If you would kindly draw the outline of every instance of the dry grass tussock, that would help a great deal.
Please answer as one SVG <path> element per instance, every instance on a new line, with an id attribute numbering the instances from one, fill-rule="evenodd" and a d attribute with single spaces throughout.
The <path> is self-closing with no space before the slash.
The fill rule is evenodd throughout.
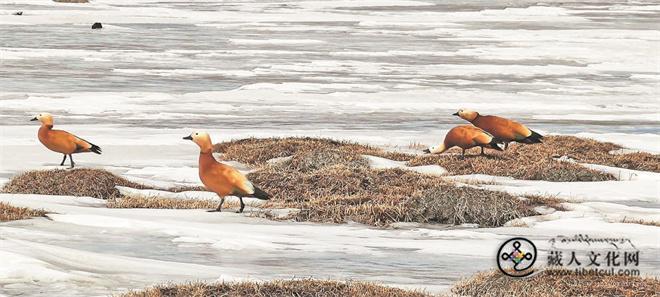
<path id="1" fill-rule="evenodd" d="M 505 152 L 487 150 L 488 156 L 469 156 L 463 159 L 455 155 L 429 155 L 417 156 L 409 161 L 409 165 L 421 165 L 438 164 L 446 168 L 453 174 L 468 174 L 479 173 L 492 175 L 507 176 L 529 180 L 566 181 L 590 181 L 615 180 L 614 176 L 585 168 L 577 164 L 555 161 L 556 157 L 567 156 L 579 162 L 626 168 L 630 169 L 660 172 L 660 156 L 642 152 L 618 155 L 610 154 L 610 151 L 622 148 L 612 143 L 605 143 L 592 140 L 569 136 L 546 136 L 543 144 L 528 145 L 520 144 L 511 144 Z M 472 149 L 469 153 L 478 154 L 478 149 Z M 454 148 L 454 152 L 460 152 Z"/>
<path id="2" fill-rule="evenodd" d="M 1 191 L 5 193 L 28 194 L 59 195 L 92 197 L 103 199 L 113 199 L 123 197 L 115 186 L 121 186 L 139 189 L 150 189 L 163 190 L 172 192 L 195 191 L 206 191 L 205 187 L 197 186 L 181 186 L 169 188 L 154 188 L 130 181 L 122 177 L 105 170 L 101 169 L 79 168 L 81 169 L 61 169 L 28 171 L 13 177 L 2 189 Z"/>
<path id="3" fill-rule="evenodd" d="M 625 218 L 621 220 L 621 223 L 627 223 L 644 225 L 660 227 L 660 222 L 656 221 L 647 220 L 639 219 L 635 219 Z"/>
<path id="4" fill-rule="evenodd" d="M 644 297 L 657 296 L 657 292 L 660 292 L 660 281 L 656 278 L 649 278 L 625 276 L 607 276 L 577 275 L 570 271 L 545 270 L 533 276 L 526 278 L 515 279 L 504 275 L 498 271 L 494 271 L 479 273 L 466 280 L 460 282 L 455 285 L 452 292 L 461 296 L 472 296 L 495 297 L 503 296 L 530 297 L 592 296 L 635 296 Z"/>
<path id="5" fill-rule="evenodd" d="M 135 188 L 145 188 L 142 185 L 129 181 L 110 172 L 99 169 L 88 169 L 84 168 L 67 170 L 63 169 L 30 171 L 21 174 L 14 177 L 3 187 L 2 191 L 6 193 L 36 194 L 51 195 L 86 196 L 104 199 L 119 198 L 121 195 L 115 186 L 123 186 Z"/>
<path id="6" fill-rule="evenodd" d="M 176 199 L 155 197 L 137 196 L 125 196 L 121 198 L 113 198 L 107 202 L 107 208 L 141 208 L 164 209 L 214 209 L 218 206 L 219 202 L 211 200 L 189 199 Z M 234 203 L 230 203 L 226 201 L 224 207 L 232 207 Z"/>
<path id="7" fill-rule="evenodd" d="M 623 276 L 604 276 L 576 275 L 569 271 L 546 270 L 528 278 L 516 279 L 504 275 L 497 271 L 493 271 L 478 273 L 468 279 L 458 282 L 452 289 L 453 296 L 516 297 L 552 297 L 575 296 L 636 296 L 645 297 L 656 296 L 660 289 L 660 281 L 656 278 L 650 278 Z M 144 290 L 125 293 L 120 297 L 206 297 L 215 296 L 276 297 L 280 296 L 323 297 L 355 296 L 360 297 L 374 296 L 385 297 L 429 297 L 433 295 L 421 292 L 388 287 L 370 283 L 304 279 L 306 280 L 276 280 L 265 282 L 230 282 L 208 283 L 197 282 L 180 284 L 166 284 L 153 287 Z"/>
<path id="8" fill-rule="evenodd" d="M 402 169 L 393 169 L 379 170 L 370 169 L 358 153 L 346 153 L 340 158 L 335 150 L 317 149 L 300 153 L 285 161 L 264 166 L 259 170 L 250 174 L 248 178 L 275 197 L 264 206 L 272 208 L 298 208 L 302 211 L 293 214 L 290 218 L 300 221 L 331 222 L 338 223 L 353 221 L 378 226 L 383 226 L 396 222 L 444 223 L 452 224 L 475 223 L 483 226 L 500 226 L 512 219 L 537 214 L 532 209 L 537 205 L 545 203 L 542 198 L 524 200 L 502 192 L 489 191 L 470 187 L 459 187 L 438 177 L 426 175 Z M 328 158 L 317 158 L 317 156 L 332 156 Z"/>
<path id="9" fill-rule="evenodd" d="M 0 202 L 0 222 L 2 222 L 25 219 L 33 217 L 45 217 L 46 212 L 42 210 L 36 210 L 28 208 L 12 206 L 4 202 Z"/>
<path id="10" fill-rule="evenodd" d="M 157 286 L 141 291 L 130 292 L 120 296 L 125 297 L 205 297 L 209 296 L 246 297 L 287 297 L 291 296 L 308 297 L 342 297 L 346 296 L 363 297 L 379 296 L 386 297 L 425 297 L 430 295 L 420 292 L 388 287 L 370 283 L 360 282 L 346 282 L 323 280 L 276 280 L 267 282 L 236 282 L 204 283 L 198 282 L 183 284 L 172 284 Z"/>
<path id="11" fill-rule="evenodd" d="M 287 138 L 263 138 L 265 139 L 251 138 L 243 139 L 215 144 L 214 151 L 222 153 L 224 159 L 237 161 L 252 165 L 263 165 L 269 160 L 275 158 L 292 156 L 296 154 L 311 151 L 322 149 L 326 150 L 331 149 L 354 155 L 367 154 L 402 161 L 408 160 L 411 156 L 406 154 L 386 151 L 375 147 L 349 142 L 318 138 L 308 138 L 289 137 Z"/>
<path id="12" fill-rule="evenodd" d="M 463 159 L 456 155 L 449 154 L 437 155 L 416 155 L 397 152 L 388 152 L 381 149 L 349 142 L 343 142 L 326 139 L 308 138 L 272 138 L 260 139 L 252 138 L 220 143 L 215 145 L 215 151 L 223 153 L 223 158 L 253 165 L 263 165 L 272 158 L 295 156 L 300 153 L 319 151 L 332 151 L 349 155 L 369 154 L 399 161 L 406 161 L 412 166 L 437 164 L 446 168 L 452 174 L 472 174 L 477 173 L 502 176 L 509 176 L 520 179 L 531 180 L 564 181 L 592 181 L 615 180 L 614 176 L 567 162 L 559 162 L 554 159 L 561 156 L 569 156 L 577 161 L 632 169 L 660 172 L 660 156 L 647 153 L 636 153 L 617 155 L 609 153 L 622 147 L 609 143 L 568 136 L 546 136 L 543 144 L 525 145 L 512 143 L 506 152 L 487 150 L 490 156 L 477 156 L 479 149 L 475 148 L 468 152 L 475 155 Z M 449 152 L 459 153 L 459 149 L 454 149 Z"/>

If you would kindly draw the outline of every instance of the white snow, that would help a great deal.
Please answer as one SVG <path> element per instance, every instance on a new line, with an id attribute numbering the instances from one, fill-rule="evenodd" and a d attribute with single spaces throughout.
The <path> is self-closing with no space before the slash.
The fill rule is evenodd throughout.
<path id="1" fill-rule="evenodd" d="M 398 168 L 417 172 L 432 175 L 445 175 L 448 171 L 442 167 L 438 165 L 412 166 L 405 165 L 406 161 L 395 161 L 380 157 L 368 155 L 363 155 L 370 163 L 371 168 L 376 169 L 389 169 Z"/>
<path id="2" fill-rule="evenodd" d="M 503 191 L 517 195 L 536 195 L 556 197 L 569 201 L 605 201 L 609 202 L 618 201 L 637 201 L 655 203 L 660 203 L 660 183 L 655 179 L 587 182 L 555 182 L 531 180 L 519 180 L 508 177 L 501 177 L 475 174 L 473 175 L 447 176 L 446 179 L 473 184 L 476 183 L 486 183 L 479 186 L 479 187 L 491 190 Z"/>

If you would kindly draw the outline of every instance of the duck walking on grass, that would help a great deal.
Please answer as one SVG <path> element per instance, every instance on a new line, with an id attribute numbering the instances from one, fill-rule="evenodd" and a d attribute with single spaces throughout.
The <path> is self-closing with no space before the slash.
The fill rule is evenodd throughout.
<path id="1" fill-rule="evenodd" d="M 480 128 L 491 134 L 499 142 L 504 142 L 505 146 L 507 150 L 509 142 L 513 141 L 526 144 L 541 143 L 543 136 L 529 129 L 521 123 L 501 117 L 488 115 L 483 116 L 475 111 L 464 109 L 462 109 L 452 115 L 458 116 L 470 122 L 475 126 Z"/>
<path id="2" fill-rule="evenodd" d="M 75 164 L 72 157 L 72 154 L 86 152 L 92 152 L 98 154 L 102 152 L 100 147 L 91 143 L 68 132 L 61 130 L 53 130 L 53 118 L 51 114 L 47 113 L 40 113 L 30 121 L 41 121 L 41 126 L 38 132 L 38 138 L 40 142 L 50 150 L 64 154 L 64 158 L 59 166 L 63 166 L 68 155 L 70 162 L 70 168 L 74 168 Z"/>
<path id="3" fill-rule="evenodd" d="M 242 174 L 237 170 L 227 165 L 218 162 L 212 155 L 213 147 L 209 134 L 202 132 L 195 132 L 190 135 L 182 138 L 194 142 L 200 147 L 199 164 L 199 177 L 207 189 L 216 193 L 222 199 L 216 210 L 211 210 L 211 212 L 215 211 L 220 212 L 226 196 L 230 195 L 238 197 L 240 201 L 240 208 L 236 213 L 242 213 L 244 209 L 245 205 L 243 201 L 243 197 L 252 197 L 264 200 L 268 200 L 271 196 L 267 193 L 254 185 Z"/>
<path id="4" fill-rule="evenodd" d="M 481 155 L 485 155 L 484 151 L 484 147 L 489 147 L 500 151 L 503 149 L 498 146 L 492 135 L 477 127 L 469 125 L 460 125 L 462 126 L 457 126 L 449 130 L 442 144 L 430 148 L 424 151 L 427 153 L 439 154 L 455 146 L 462 148 L 462 156 L 465 157 L 465 150 L 471 148 L 479 146 L 481 149 Z"/>

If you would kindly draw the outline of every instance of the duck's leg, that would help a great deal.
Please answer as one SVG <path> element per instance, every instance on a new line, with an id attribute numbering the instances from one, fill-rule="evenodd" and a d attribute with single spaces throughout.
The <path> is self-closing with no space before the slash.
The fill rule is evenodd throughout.
<path id="1" fill-rule="evenodd" d="M 74 168 L 75 164 L 71 154 L 69 154 L 69 156 L 71 167 L 69 168 Z"/>
<path id="2" fill-rule="evenodd" d="M 64 154 L 63 160 L 62 161 L 60 165 L 60 166 L 64 166 L 65 160 L 66 162 L 67 154 Z"/>
<path id="3" fill-rule="evenodd" d="M 238 197 L 240 202 L 240 209 L 236 212 L 238 213 L 242 213 L 244 209 L 245 205 L 242 199 L 244 197 Z"/>
<path id="4" fill-rule="evenodd" d="M 225 198 L 223 195 L 221 198 L 221 201 L 216 209 L 210 210 L 207 212 L 221 212 L 222 210 L 222 205 L 224 204 Z"/>
<path id="5" fill-rule="evenodd" d="M 467 150 L 463 149 L 462 148 L 461 158 L 464 159 L 465 159 L 465 151 Z"/>
<path id="6" fill-rule="evenodd" d="M 483 156 L 485 155 L 484 151 L 484 147 L 482 145 L 481 147 L 481 151 L 480 155 Z"/>
<path id="7" fill-rule="evenodd" d="M 507 150 L 508 148 L 509 142 L 505 142 L 504 146 L 504 150 Z"/>

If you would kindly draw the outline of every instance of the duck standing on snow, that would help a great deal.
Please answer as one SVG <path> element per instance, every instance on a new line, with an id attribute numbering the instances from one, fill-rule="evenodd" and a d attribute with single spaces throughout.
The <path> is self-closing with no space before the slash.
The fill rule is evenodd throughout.
<path id="1" fill-rule="evenodd" d="M 469 125 L 460 125 L 462 126 L 457 126 L 449 130 L 442 144 L 430 148 L 424 151 L 427 153 L 439 154 L 455 146 L 462 148 L 462 156 L 465 156 L 465 150 L 477 146 L 481 147 L 481 155 L 484 155 L 484 147 L 489 147 L 498 150 L 503 150 L 497 144 L 493 136 L 481 129 L 477 127 Z"/>
<path id="2" fill-rule="evenodd" d="M 508 143 L 512 141 L 529 144 L 536 143 L 541 143 L 543 136 L 521 124 L 512 120 L 496 116 L 487 115 L 485 116 L 480 115 L 478 112 L 465 109 L 462 109 L 452 115 L 458 116 L 470 122 L 475 126 L 480 128 L 491 134 L 499 142 L 504 142 L 505 146 L 505 149 L 508 148 Z"/>
<path id="3" fill-rule="evenodd" d="M 252 197 L 264 200 L 270 199 L 270 195 L 254 185 L 242 174 L 231 166 L 218 162 L 212 155 L 213 146 L 209 134 L 202 132 L 195 132 L 190 135 L 182 138 L 194 142 L 200 147 L 199 164 L 199 177 L 207 189 L 216 193 L 222 199 L 217 209 L 210 211 L 216 211 L 220 212 L 226 196 L 230 195 L 238 197 L 240 201 L 240 208 L 236 213 L 242 213 L 244 209 L 245 205 L 243 201 L 243 197 Z"/>
<path id="4" fill-rule="evenodd" d="M 59 166 L 63 166 L 67 156 L 68 155 L 70 159 L 71 168 L 73 168 L 75 164 L 72 157 L 72 154 L 86 152 L 92 152 L 97 154 L 101 154 L 101 148 L 98 146 L 91 143 L 68 132 L 60 130 L 53 130 L 53 118 L 51 114 L 47 113 L 40 113 L 30 121 L 41 121 L 41 126 L 38 132 L 38 138 L 40 142 L 50 150 L 64 154 L 64 158 Z"/>

